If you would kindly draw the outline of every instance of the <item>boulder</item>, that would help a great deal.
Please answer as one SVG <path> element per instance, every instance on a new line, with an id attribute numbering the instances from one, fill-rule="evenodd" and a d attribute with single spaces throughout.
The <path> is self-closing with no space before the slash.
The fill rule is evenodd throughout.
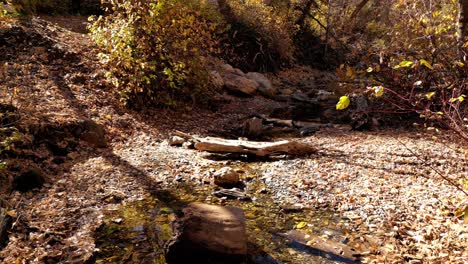
<path id="1" fill-rule="evenodd" d="M 168 264 L 187 263 L 240 263 L 246 258 L 247 250 L 247 245 L 245 215 L 242 209 L 230 206 L 218 206 L 199 203 L 192 203 L 183 209 L 183 216 L 176 220 L 174 224 L 174 236 L 166 245 L 166 260 Z"/>
<path id="2" fill-rule="evenodd" d="M 225 187 L 226 186 L 234 186 L 239 184 L 240 182 L 240 177 L 238 172 L 237 172 L 233 169 L 229 167 L 223 167 L 215 172 L 213 175 L 214 177 L 214 183 L 219 186 Z"/>
<path id="3" fill-rule="evenodd" d="M 224 85 L 224 81 L 222 77 L 219 72 L 215 71 L 211 71 L 210 74 L 211 81 L 213 85 L 217 88 L 221 89 Z"/>
<path id="4" fill-rule="evenodd" d="M 235 68 L 234 68 L 229 64 L 224 64 L 220 66 L 221 71 L 227 74 L 230 73 L 235 73 Z"/>
<path id="5" fill-rule="evenodd" d="M 246 77 L 258 83 L 259 85 L 258 92 L 263 95 L 268 97 L 272 97 L 276 96 L 278 92 L 276 88 L 272 85 L 271 81 L 264 75 L 260 73 L 256 72 L 250 72 L 246 74 Z"/>
<path id="6" fill-rule="evenodd" d="M 260 85 L 256 82 L 252 80 L 245 77 L 234 74 L 230 73 L 232 74 L 229 74 L 225 75 L 224 80 L 225 87 L 230 91 L 236 93 L 238 93 L 246 95 L 254 95 Z"/>

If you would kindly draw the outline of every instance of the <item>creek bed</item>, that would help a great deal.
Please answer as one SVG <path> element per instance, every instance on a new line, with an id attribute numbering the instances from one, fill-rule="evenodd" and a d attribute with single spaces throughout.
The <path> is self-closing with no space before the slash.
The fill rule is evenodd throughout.
<path id="1" fill-rule="evenodd" d="M 245 171 L 250 174 L 250 178 L 246 181 L 246 193 L 252 197 L 251 201 L 230 200 L 218 198 L 212 195 L 214 186 L 208 185 L 198 185 L 187 183 L 175 183 L 168 189 L 156 191 L 152 194 L 135 201 L 125 202 L 120 205 L 116 205 L 106 211 L 106 216 L 103 224 L 95 233 L 96 246 L 98 250 L 94 259 L 95 263 L 166 263 L 164 256 L 164 244 L 172 237 L 172 229 L 171 224 L 183 207 L 190 202 L 201 202 L 217 205 L 228 205 L 240 207 L 244 210 L 246 219 L 248 243 L 248 256 L 244 263 L 268 264 L 273 263 L 343 263 L 343 259 L 336 259 L 333 255 L 323 251 L 313 250 L 302 244 L 292 241 L 284 236 L 285 233 L 298 228 L 305 232 L 329 239 L 338 243 L 348 243 L 350 234 L 347 230 L 341 228 L 346 220 L 331 211 L 311 209 L 295 210 L 286 213 L 267 193 L 263 193 L 264 186 L 254 165 L 243 164 Z"/>

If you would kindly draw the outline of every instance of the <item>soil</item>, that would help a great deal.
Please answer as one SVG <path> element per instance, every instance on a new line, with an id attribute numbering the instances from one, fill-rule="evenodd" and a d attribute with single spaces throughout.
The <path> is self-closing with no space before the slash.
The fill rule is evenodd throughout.
<path id="1" fill-rule="evenodd" d="M 168 138 L 177 130 L 200 136 L 234 137 L 232 131 L 247 117 L 260 114 L 268 115 L 287 104 L 261 97 L 241 98 L 223 94 L 216 111 L 192 105 L 182 106 L 177 110 L 149 109 L 136 112 L 123 107 L 114 91 L 104 78 L 105 72 L 97 60 L 97 51 L 85 29 L 86 17 L 38 17 L 31 20 L 0 19 L 0 89 L 2 142 L 9 138 L 11 148 L 0 156 L 6 167 L 0 171 L 0 207 L 6 208 L 13 221 L 8 243 L 0 252 L 0 262 L 5 263 L 79 263 L 92 262 L 99 251 L 96 233 L 105 221 L 107 212 L 115 209 L 116 205 L 140 201 L 148 196 L 161 198 L 164 190 L 172 190 L 181 182 L 204 188 L 211 169 L 229 165 L 255 165 L 255 176 L 261 183 L 276 209 L 293 206 L 333 212 L 342 220 L 337 226 L 350 232 L 348 239 L 350 245 L 371 244 L 359 250 L 363 263 L 468 263 L 468 226 L 463 217 L 468 195 L 440 176 L 444 176 L 459 187 L 468 180 L 468 151 L 466 143 L 447 131 L 427 130 L 421 126 L 413 128 L 392 128 L 358 132 L 345 125 L 323 127 L 316 134 L 300 139 L 317 145 L 317 153 L 298 157 L 281 156 L 276 158 L 251 161 L 244 157 L 234 159 L 167 145 Z M 312 82 L 324 87 L 333 74 L 300 67 L 269 76 L 284 89 L 296 89 Z M 89 124 L 104 128 L 105 136 L 86 141 Z M 32 172 L 38 184 L 15 187 L 15 180 Z M 301 217 L 293 221 L 309 223 L 311 228 L 315 220 Z M 203 201 L 212 199 L 209 194 L 201 192 Z M 165 195 L 165 202 L 178 198 Z"/>

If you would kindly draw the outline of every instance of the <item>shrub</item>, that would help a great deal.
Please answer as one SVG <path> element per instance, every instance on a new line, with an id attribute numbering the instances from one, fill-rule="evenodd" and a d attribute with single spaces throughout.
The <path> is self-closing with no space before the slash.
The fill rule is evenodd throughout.
<path id="1" fill-rule="evenodd" d="M 357 17 L 354 29 L 347 33 L 341 32 L 340 37 L 347 41 L 355 61 L 360 61 L 352 67 L 342 67 L 337 71 L 342 78 L 355 82 L 355 87 L 366 92 L 374 93 L 378 90 L 381 95 L 380 99 L 385 105 L 385 109 L 373 109 L 387 113 L 415 113 L 434 124 L 438 124 L 452 129 L 468 140 L 468 126 L 466 122 L 468 111 L 466 100 L 468 80 L 468 69 L 463 54 L 467 52 L 468 42 L 464 48 L 459 46 L 457 26 L 458 6 L 457 1 L 447 0 L 442 0 L 434 4 L 429 4 L 425 1 L 417 0 L 408 0 L 385 4 L 385 8 L 378 6 L 366 6 L 362 12 L 381 8 L 376 19 L 368 19 Z"/>
<path id="2" fill-rule="evenodd" d="M 205 98 L 210 92 L 205 56 L 216 51 L 217 42 L 214 36 L 219 32 L 223 23 L 214 6 L 206 1 L 186 0 L 136 0 L 134 1 L 110 1 L 109 5 L 111 10 L 107 16 L 101 16 L 94 19 L 90 29 L 93 38 L 102 51 L 99 56 L 108 71 L 107 76 L 110 81 L 118 90 L 124 102 L 135 107 L 146 105 L 173 106 L 180 100 L 194 99 L 194 97 Z"/>
<path id="3" fill-rule="evenodd" d="M 245 70 L 263 70 L 265 71 L 279 68 L 281 64 L 286 64 L 293 61 L 294 49 L 293 37 L 295 32 L 295 27 L 293 22 L 288 16 L 288 9 L 280 6 L 270 6 L 265 4 L 260 0 L 227 0 L 225 1 L 218 1 L 224 5 L 224 9 L 230 11 L 222 13 L 231 24 L 226 43 L 230 49 L 225 57 L 232 64 Z"/>

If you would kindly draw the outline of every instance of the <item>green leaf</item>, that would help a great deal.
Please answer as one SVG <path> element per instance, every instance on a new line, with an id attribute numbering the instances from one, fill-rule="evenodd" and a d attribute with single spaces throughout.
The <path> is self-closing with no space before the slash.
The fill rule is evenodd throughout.
<path id="1" fill-rule="evenodd" d="M 420 63 L 426 67 L 432 70 L 434 69 L 431 64 L 424 59 L 420 59 Z"/>
<path id="2" fill-rule="evenodd" d="M 336 109 L 339 110 L 343 110 L 347 108 L 348 108 L 349 104 L 350 104 L 350 100 L 348 96 L 341 96 L 338 103 L 336 105 Z"/>
<path id="3" fill-rule="evenodd" d="M 405 60 L 401 62 L 396 66 L 393 68 L 396 69 L 404 67 L 409 67 L 414 64 L 412 63 L 414 62 Z"/>
<path id="4" fill-rule="evenodd" d="M 307 226 L 307 222 L 300 222 L 294 227 L 297 229 L 301 229 Z"/>

